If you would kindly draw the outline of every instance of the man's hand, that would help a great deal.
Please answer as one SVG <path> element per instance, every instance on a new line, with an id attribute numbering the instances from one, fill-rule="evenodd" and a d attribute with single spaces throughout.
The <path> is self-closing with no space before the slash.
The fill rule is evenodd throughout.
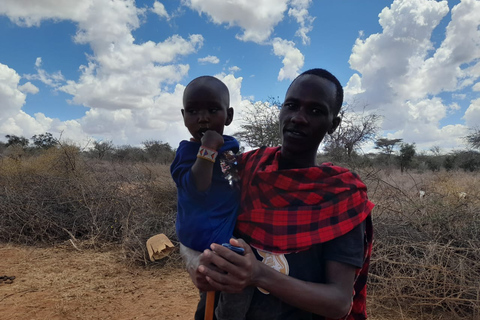
<path id="1" fill-rule="evenodd" d="M 260 272 L 259 262 L 256 258 L 251 248 L 241 239 L 231 239 L 229 244 L 244 248 L 245 252 L 243 256 L 236 253 L 218 244 L 211 244 L 211 250 L 206 250 L 202 255 L 202 259 L 198 268 L 199 272 L 204 275 L 209 284 L 216 290 L 232 293 L 236 293 L 240 292 L 247 286 L 255 285 L 256 280 L 259 276 Z M 220 270 L 215 270 L 206 266 L 211 265 L 215 266 Z"/>

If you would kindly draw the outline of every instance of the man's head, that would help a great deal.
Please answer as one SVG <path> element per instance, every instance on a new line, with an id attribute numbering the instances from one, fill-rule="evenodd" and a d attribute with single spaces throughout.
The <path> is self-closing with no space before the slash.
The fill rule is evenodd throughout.
<path id="1" fill-rule="evenodd" d="M 185 125 L 195 140 L 200 141 L 203 134 L 208 130 L 213 130 L 223 135 L 224 126 L 228 126 L 231 122 L 233 118 L 233 108 L 229 108 L 229 91 L 225 84 L 217 78 L 209 76 L 201 76 L 191 81 L 185 89 L 183 97 L 183 109 L 181 110 Z"/>
<path id="2" fill-rule="evenodd" d="M 310 164 L 315 158 L 318 147 L 326 133 L 332 134 L 341 122 L 338 116 L 343 100 L 343 90 L 340 83 L 332 74 L 325 70 L 321 69 L 311 69 L 298 76 L 291 84 L 287 91 L 283 105 L 279 117 L 282 136 L 282 156 L 294 160 L 299 157 L 304 157 L 306 162 Z"/>

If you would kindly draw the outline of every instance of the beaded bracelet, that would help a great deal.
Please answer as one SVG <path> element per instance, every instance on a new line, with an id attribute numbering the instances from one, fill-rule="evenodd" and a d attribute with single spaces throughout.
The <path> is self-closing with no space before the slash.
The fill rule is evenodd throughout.
<path id="1" fill-rule="evenodd" d="M 209 161 L 215 163 L 218 152 L 214 150 L 201 146 L 199 149 L 197 156 L 197 158 L 201 158 Z"/>

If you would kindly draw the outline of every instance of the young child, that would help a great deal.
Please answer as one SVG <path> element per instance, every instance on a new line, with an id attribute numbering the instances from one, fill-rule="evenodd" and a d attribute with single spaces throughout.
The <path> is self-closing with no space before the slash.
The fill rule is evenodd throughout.
<path id="1" fill-rule="evenodd" d="M 225 151 L 239 152 L 239 145 L 236 139 L 223 134 L 224 128 L 232 122 L 234 111 L 229 105 L 229 91 L 225 84 L 216 78 L 209 76 L 201 76 L 191 81 L 185 89 L 183 97 L 183 109 L 181 110 L 185 125 L 193 137 L 188 141 L 181 141 L 171 168 L 172 177 L 177 186 L 178 202 L 178 210 L 176 224 L 176 232 L 181 243 L 180 251 L 189 270 L 198 266 L 198 256 L 213 243 L 228 243 L 233 233 L 239 205 L 240 192 L 238 188 L 232 188 L 223 176 L 219 161 Z M 221 293 L 219 305 L 215 312 L 218 319 L 244 319 L 252 294 L 229 294 Z M 201 310 L 196 312 L 200 316 Z"/>

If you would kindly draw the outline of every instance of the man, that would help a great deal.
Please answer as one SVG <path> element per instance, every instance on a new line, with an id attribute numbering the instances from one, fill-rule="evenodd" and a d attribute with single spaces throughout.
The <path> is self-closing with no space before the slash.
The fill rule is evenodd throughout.
<path id="1" fill-rule="evenodd" d="M 247 313 L 247 319 L 365 319 L 366 277 L 371 249 L 372 230 L 370 215 L 373 204 L 367 199 L 366 188 L 357 175 L 345 169 L 327 164 L 316 166 L 316 156 L 319 145 L 327 133 L 332 134 L 341 122 L 338 113 L 343 102 L 343 90 L 337 79 L 328 71 L 321 69 L 312 69 L 303 73 L 294 80 L 288 89 L 279 117 L 282 146 L 275 148 L 262 148 L 243 154 L 239 160 L 239 172 L 241 177 L 242 195 L 240 214 L 237 220 L 236 233 L 240 240 L 231 239 L 230 244 L 245 248 L 245 256 L 240 256 L 215 243 L 201 255 L 199 267 L 191 275 L 194 282 L 201 290 L 215 290 L 229 292 L 239 292 L 247 286 L 257 287 Z"/>

